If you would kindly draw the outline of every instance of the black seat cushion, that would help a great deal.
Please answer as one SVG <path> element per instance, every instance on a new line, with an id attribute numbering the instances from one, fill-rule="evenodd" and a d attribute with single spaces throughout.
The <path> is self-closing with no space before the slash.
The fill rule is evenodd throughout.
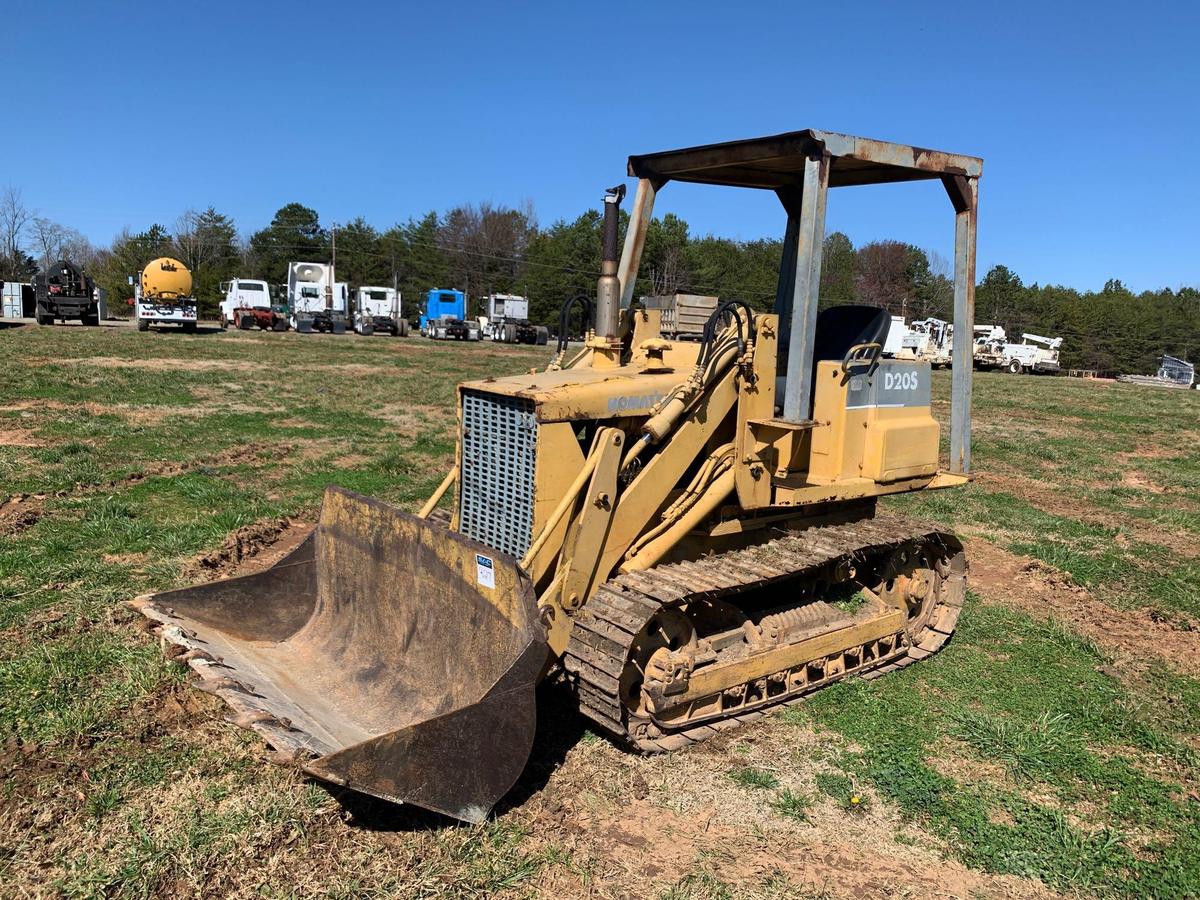
<path id="1" fill-rule="evenodd" d="M 841 361 L 852 347 L 859 344 L 874 343 L 883 344 L 891 324 L 890 316 L 887 311 L 879 307 L 864 305 L 840 305 L 827 308 L 818 315 L 815 335 L 814 362 L 825 360 Z"/>

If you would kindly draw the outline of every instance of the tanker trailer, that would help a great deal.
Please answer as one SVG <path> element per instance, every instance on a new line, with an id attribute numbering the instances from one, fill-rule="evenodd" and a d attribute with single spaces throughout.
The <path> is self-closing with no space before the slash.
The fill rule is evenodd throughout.
<path id="1" fill-rule="evenodd" d="M 179 325 L 186 332 L 195 332 L 197 323 L 197 303 L 191 293 L 193 284 L 191 273 L 183 263 L 168 257 L 154 259 L 145 266 L 136 280 L 134 302 L 137 330 L 145 332 L 152 326 L 164 324 Z"/>
<path id="2" fill-rule="evenodd" d="M 84 325 L 95 326 L 99 324 L 99 314 L 92 280 L 81 268 L 66 260 L 59 260 L 45 272 L 35 275 L 33 279 L 35 298 L 35 315 L 38 325 L 52 325 L 56 320 L 79 319 Z"/>

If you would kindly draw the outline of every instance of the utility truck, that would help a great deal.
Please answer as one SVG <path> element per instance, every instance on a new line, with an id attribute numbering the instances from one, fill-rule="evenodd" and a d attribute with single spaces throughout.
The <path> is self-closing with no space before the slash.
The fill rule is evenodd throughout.
<path id="1" fill-rule="evenodd" d="M 347 309 L 348 293 L 345 283 L 335 282 L 333 267 L 329 264 L 309 262 L 293 262 L 288 265 L 287 304 L 290 326 L 299 332 L 308 333 L 315 331 L 338 334 L 344 333 L 347 326 Z"/>
<path id="2" fill-rule="evenodd" d="M 380 333 L 396 336 L 407 336 L 409 328 L 407 320 L 401 316 L 401 300 L 399 292 L 394 288 L 371 286 L 360 286 L 355 293 L 354 304 L 354 331 L 362 336 Z"/>
<path id="3" fill-rule="evenodd" d="M 543 345 L 547 344 L 549 336 L 549 328 L 531 323 L 528 317 L 529 303 L 527 298 L 517 295 L 492 293 L 485 300 L 487 312 L 485 332 L 490 340 L 497 342 Z"/>
<path id="4" fill-rule="evenodd" d="M 245 330 L 256 328 L 280 332 L 288 330 L 289 325 L 286 306 L 272 304 L 270 287 L 266 281 L 236 278 L 231 281 L 222 283 L 220 287 L 225 296 L 220 305 L 220 324 L 223 329 L 230 327 Z"/>
<path id="5" fill-rule="evenodd" d="M 976 325 L 974 329 L 973 352 L 973 362 L 975 367 L 982 369 L 999 367 L 1003 356 L 1003 348 L 1008 343 L 1005 329 L 998 325 Z"/>
<path id="6" fill-rule="evenodd" d="M 903 336 L 897 358 L 902 359 L 927 361 L 935 368 L 949 366 L 951 362 L 953 326 L 943 320 L 933 317 L 913 322 L 907 333 Z"/>
<path id="7" fill-rule="evenodd" d="M 459 290 L 434 288 L 427 292 L 424 309 L 419 318 L 421 333 L 432 339 L 444 340 L 449 339 L 475 341 L 481 340 L 482 329 L 478 321 L 467 318 L 467 299 L 465 293 Z"/>
<path id="8" fill-rule="evenodd" d="M 81 268 L 66 260 L 58 260 L 52 267 L 32 277 L 35 297 L 35 315 L 38 325 L 52 325 L 56 320 L 79 319 L 83 325 L 97 326 L 100 318 L 94 282 Z"/>
<path id="9" fill-rule="evenodd" d="M 882 349 L 882 355 L 886 358 L 896 358 L 902 349 L 904 337 L 909 331 L 904 317 L 892 315 L 887 333 L 885 337 Z"/>
<path id="10" fill-rule="evenodd" d="M 1060 371 L 1059 354 L 1062 338 L 1058 337 L 1053 338 L 1024 332 L 1020 343 L 1006 342 L 1003 329 L 997 329 L 999 336 L 986 337 L 981 344 L 980 338 L 976 338 L 975 361 L 976 367 L 998 369 L 1013 373 L 1054 374 Z"/>
<path id="11" fill-rule="evenodd" d="M 196 299 L 192 295 L 193 280 L 190 271 L 182 262 L 169 257 L 162 257 L 149 262 L 139 274 L 135 282 L 133 303 L 137 330 L 145 332 L 153 325 L 176 325 L 185 331 L 194 332 L 197 326 L 198 316 Z"/>

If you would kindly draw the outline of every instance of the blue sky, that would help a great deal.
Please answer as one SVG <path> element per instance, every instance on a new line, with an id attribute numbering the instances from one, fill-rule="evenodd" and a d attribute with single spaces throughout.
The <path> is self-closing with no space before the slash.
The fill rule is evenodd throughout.
<path id="1" fill-rule="evenodd" d="M 6 9 L 0 55 L 6 110 L 0 153 L 0 184 L 21 187 L 27 205 L 106 244 L 122 226 L 170 225 L 184 209 L 216 206 L 248 233 L 266 224 L 277 207 L 294 200 L 316 208 L 326 223 L 362 215 L 378 226 L 467 201 L 532 202 L 543 225 L 599 204 L 603 189 L 624 175 L 626 155 L 812 127 L 983 156 L 978 272 L 1003 262 L 1027 280 L 1097 289 L 1114 276 L 1136 289 L 1200 284 L 1200 5 L 1188 2 L 957 4 L 914 15 L 912 4 L 859 2 L 838 4 L 622 3 L 497 5 L 469 3 L 192 3 L 175 13 L 167 3 L 19 3 Z M 950 256 L 953 217 L 940 185 L 930 183 L 832 191 L 827 224 L 855 241 L 897 237 Z M 661 193 L 657 212 L 679 212 L 697 232 L 744 238 L 782 235 L 783 215 L 773 198 L 752 192 L 673 185 Z"/>

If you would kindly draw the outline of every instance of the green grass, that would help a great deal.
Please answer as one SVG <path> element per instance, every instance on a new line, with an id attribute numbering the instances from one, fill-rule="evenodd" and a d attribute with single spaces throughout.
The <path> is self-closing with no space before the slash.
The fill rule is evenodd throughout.
<path id="1" fill-rule="evenodd" d="M 859 777 L 916 821 L 944 838 L 965 863 L 994 872 L 1040 878 L 1054 888 L 1147 897 L 1187 897 L 1200 892 L 1200 871 L 1193 862 L 1200 849 L 1200 806 L 1188 798 L 1196 782 L 1196 719 L 1162 716 L 1168 698 L 1185 705 L 1196 697 L 1196 682 L 1175 675 L 1163 679 L 1157 691 L 1138 698 L 1104 672 L 1106 660 L 1097 648 L 1058 626 L 1043 624 L 1021 614 L 971 600 L 954 643 L 933 659 L 876 682 L 851 681 L 819 693 L 798 715 L 839 734 L 859 749 L 841 757 L 845 775 L 818 775 L 818 788 L 844 806 Z M 940 761 L 944 754 L 982 766 L 974 777 L 948 774 Z M 1004 774 L 997 779 L 988 767 L 999 767 Z"/>
<path id="2" fill-rule="evenodd" d="M 190 719 L 162 719 L 162 708 L 185 678 L 137 630 L 121 599 L 184 584 L 189 565 L 245 524 L 314 512 L 327 485 L 339 484 L 413 509 L 434 489 L 454 456 L 454 383 L 526 369 L 548 357 L 541 350 L 279 335 L 139 335 L 130 331 L 30 327 L 0 337 L 5 386 L 0 429 L 27 431 L 41 446 L 0 446 L 0 501 L 13 494 L 39 495 L 40 519 L 20 532 L 0 534 L 0 749 L 25 755 L 0 786 L 0 881 L 70 896 L 149 897 L 185 894 L 356 897 L 523 897 L 566 878 L 582 893 L 603 887 L 612 865 L 577 831 L 545 832 L 521 805 L 478 829 L 405 818 L 343 822 L 346 813 L 328 793 L 292 772 L 262 765 L 258 738 L 223 726 L 215 702 Z M 762 828 L 812 827 L 814 808 L 868 817 L 898 809 L 910 821 L 905 842 L 929 832 L 956 857 L 977 869 L 1039 878 L 1057 889 L 1089 895 L 1180 897 L 1199 894 L 1200 683 L 1163 665 L 1130 667 L 1064 626 L 1031 618 L 972 597 L 953 644 L 935 658 L 873 683 L 846 682 L 764 722 L 767 729 L 818 728 L 824 739 L 818 756 L 753 757 L 750 745 L 711 758 L 728 790 L 749 793 L 763 804 Z M 1178 627 L 1200 627 L 1200 562 L 1154 541 L 1154 529 L 1200 540 L 1200 396 L 1052 380 L 981 374 L 975 382 L 975 467 L 1010 480 L 891 500 L 887 506 L 972 531 L 1052 566 L 1108 604 L 1150 608 Z M 823 896 L 775 875 L 751 886 L 721 873 L 720 859 L 698 858 L 689 873 L 635 888 L 638 895 L 690 898 Z M 585 730 L 576 750 L 616 782 L 608 742 Z M 864 598 L 847 595 L 837 604 L 852 614 Z M 939 372 L 934 392 L 944 402 L 949 378 Z M 1162 492 L 1125 482 L 1128 472 Z"/>
<path id="3" fill-rule="evenodd" d="M 750 766 L 735 769 L 729 773 L 729 777 L 735 782 L 747 787 L 763 789 L 772 789 L 778 786 L 778 778 L 773 774 L 765 770 Z"/>

